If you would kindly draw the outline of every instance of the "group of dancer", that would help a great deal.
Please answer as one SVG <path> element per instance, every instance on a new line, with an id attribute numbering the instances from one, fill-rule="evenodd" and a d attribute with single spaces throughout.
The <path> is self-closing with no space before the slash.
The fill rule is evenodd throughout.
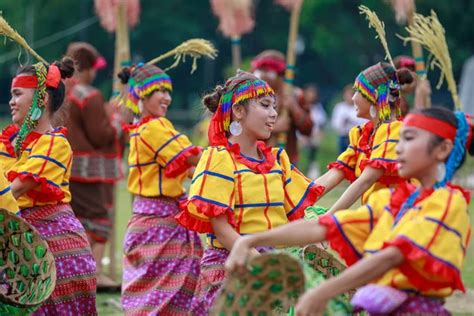
<path id="1" fill-rule="evenodd" d="M 365 69 L 355 78 L 353 99 L 358 117 L 368 119 L 366 124 L 352 128 L 349 134 L 350 144 L 319 179 L 308 179 L 294 165 L 297 156 L 267 142 L 278 129 L 306 132 L 311 125 L 298 103 L 298 97 L 288 93 L 283 84 L 284 57 L 272 51 L 259 55 L 252 64 L 253 72 L 240 71 L 203 97 L 202 103 L 212 114 L 208 129 L 209 146 L 204 149 L 195 145 L 166 118 L 173 88 L 170 76 L 157 66 L 142 63 L 122 69 L 118 77 L 128 88 L 122 100 L 138 120 L 121 128 L 120 117 L 99 109 L 103 98 L 89 85 L 100 65 L 100 54 L 84 44 L 71 48 L 70 56 L 48 65 L 43 62 L 20 68 L 12 81 L 10 106 L 13 124 L 3 130 L 0 136 L 0 192 L 2 207 L 18 214 L 35 227 L 47 242 L 54 256 L 57 270 L 56 289 L 35 315 L 96 315 L 96 272 L 110 225 L 105 205 L 111 201 L 110 185 L 118 178 L 117 147 L 122 133 L 128 133 L 129 144 L 128 169 L 128 190 L 134 196 L 133 211 L 124 240 L 122 307 L 127 315 L 207 315 L 228 274 L 244 269 L 248 259 L 282 246 L 305 245 L 327 240 L 349 266 L 343 273 L 324 282 L 301 297 L 296 307 L 296 315 L 316 315 L 323 312 L 329 299 L 358 287 L 352 303 L 355 311 L 364 310 L 374 314 L 403 313 L 449 314 L 443 306 L 444 299 L 456 290 L 464 290 L 460 272 L 470 236 L 468 206 L 470 194 L 450 182 L 468 153 L 474 154 L 474 122 L 463 113 L 436 107 L 410 112 L 402 119 L 400 108 L 401 88 L 416 81 L 414 73 L 405 68 L 395 69 L 390 63 L 380 62 Z M 305 210 L 345 180 L 351 184 L 326 213 L 315 221 L 304 220 Z M 70 137 L 54 118 L 65 101 L 76 106 L 66 109 L 74 125 L 89 118 L 88 136 L 76 133 Z M 90 195 L 105 209 L 93 221 L 87 212 Z M 79 164 L 91 164 L 99 159 L 104 169 L 84 174 L 74 168 Z M 98 141 L 110 144 L 110 151 L 93 157 L 87 150 L 99 146 Z M 278 113 L 285 105 L 293 122 L 279 120 Z M 183 185 L 188 177 L 192 178 L 188 194 Z M 355 210 L 348 209 L 360 198 L 362 206 Z M 201 233 L 207 234 L 206 248 L 201 244 Z"/>

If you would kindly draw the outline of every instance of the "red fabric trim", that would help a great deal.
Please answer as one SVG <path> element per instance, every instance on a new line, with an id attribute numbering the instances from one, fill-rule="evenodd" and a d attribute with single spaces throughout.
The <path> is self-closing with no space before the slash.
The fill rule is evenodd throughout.
<path id="1" fill-rule="evenodd" d="M 263 161 L 259 162 L 247 159 L 247 158 L 241 155 L 240 148 L 239 144 L 229 144 L 227 140 L 226 148 L 232 155 L 235 159 L 257 173 L 264 174 L 269 172 L 273 167 L 275 163 L 276 159 L 272 152 L 272 148 L 268 146 L 262 141 L 257 141 L 257 146 L 264 156 Z"/>
<path id="2" fill-rule="evenodd" d="M 152 115 L 149 115 L 142 117 L 140 121 L 138 123 L 132 124 L 122 124 L 122 126 L 123 130 L 128 132 L 129 131 L 133 129 L 135 129 L 155 118 L 156 117 L 150 116 Z"/>
<path id="3" fill-rule="evenodd" d="M 371 137 L 374 130 L 374 126 L 373 122 L 370 121 L 363 125 L 360 135 L 358 143 L 359 148 L 364 151 L 365 155 L 369 158 L 372 150 L 373 142 L 374 137 Z"/>
<path id="4" fill-rule="evenodd" d="M 371 167 L 375 169 L 384 169 L 386 174 L 387 173 L 392 174 L 396 174 L 398 173 L 397 162 L 392 162 L 379 160 L 375 160 L 363 159 L 360 164 L 360 168 L 362 172 L 367 166 Z"/>
<path id="5" fill-rule="evenodd" d="M 231 226 L 235 227 L 235 223 L 232 211 L 230 207 L 222 207 L 215 205 L 200 200 L 194 199 L 189 200 L 184 200 L 179 203 L 179 207 L 182 211 L 174 217 L 181 225 L 191 230 L 196 231 L 200 233 L 213 233 L 213 231 L 211 223 L 207 221 L 203 221 L 193 216 L 189 213 L 188 208 L 188 203 L 193 203 L 198 211 L 200 213 L 210 218 L 219 216 L 226 213 L 228 222 Z"/>
<path id="6" fill-rule="evenodd" d="M 61 189 L 54 186 L 48 183 L 46 178 L 35 175 L 31 173 L 21 174 L 14 171 L 10 171 L 7 175 L 9 182 L 13 182 L 18 177 L 21 181 L 25 181 L 27 179 L 32 179 L 40 185 L 27 192 L 28 197 L 33 199 L 38 202 L 42 202 L 42 203 L 54 201 L 60 201 L 64 199 L 65 195 Z"/>
<path id="7" fill-rule="evenodd" d="M 447 139 L 454 141 L 456 136 L 456 127 L 453 126 L 441 120 L 432 117 L 428 117 L 424 115 L 420 114 L 416 114 L 410 113 L 405 118 L 403 121 L 403 125 L 419 128 L 428 131 L 442 138 Z"/>
<path id="8" fill-rule="evenodd" d="M 67 99 L 72 103 L 79 107 L 81 109 L 85 106 L 90 99 L 98 95 L 100 95 L 100 93 L 98 90 L 94 90 L 86 97 L 81 99 L 75 96 L 72 92 L 72 87 L 71 89 L 71 93 L 68 94 Z"/>
<path id="9" fill-rule="evenodd" d="M 349 245 L 339 230 L 334 218 L 331 214 L 327 214 L 318 218 L 318 223 L 326 228 L 326 239 L 329 243 L 331 248 L 339 254 L 341 258 L 345 260 L 346 264 L 349 266 L 353 264 L 359 260 L 359 257 L 355 254 L 353 250 Z"/>
<path id="10" fill-rule="evenodd" d="M 457 289 L 466 292 L 459 271 L 439 260 L 429 255 L 411 243 L 406 239 L 398 238 L 390 242 L 385 242 L 382 249 L 392 246 L 397 247 L 403 254 L 406 260 L 398 267 L 402 273 L 408 277 L 410 282 L 420 290 L 424 291 L 449 287 L 453 289 Z M 435 281 L 431 279 L 428 279 L 421 274 L 408 263 L 411 261 L 415 261 L 423 258 L 424 262 L 423 270 L 428 273 L 445 279 L 447 281 Z"/>
<path id="11" fill-rule="evenodd" d="M 19 126 L 14 124 L 11 124 L 4 128 L 0 137 L 0 140 L 4 145 L 7 151 L 12 157 L 16 157 L 15 149 L 10 140 L 13 136 L 19 132 Z"/>
<path id="12" fill-rule="evenodd" d="M 13 78 L 11 87 L 14 88 L 19 88 L 36 89 L 37 87 L 38 81 L 36 76 L 28 75 L 21 75 Z"/>
<path id="13" fill-rule="evenodd" d="M 305 214 L 305 209 L 308 207 L 313 205 L 323 194 L 325 190 L 325 187 L 321 185 L 314 183 L 312 187 L 309 190 L 305 199 L 297 209 L 291 215 L 288 219 L 292 221 L 299 219 L 304 218 Z"/>
<path id="14" fill-rule="evenodd" d="M 336 161 L 337 162 L 333 162 L 327 165 L 327 169 L 329 170 L 335 168 L 340 170 L 344 172 L 344 175 L 345 179 L 352 183 L 353 182 L 357 179 L 355 175 L 355 172 L 346 166 Z"/>
<path id="15" fill-rule="evenodd" d="M 47 87 L 51 87 L 57 89 L 61 80 L 61 74 L 59 69 L 57 65 L 53 64 L 51 64 L 48 68 L 48 70 L 46 80 L 46 85 Z"/>
<path id="16" fill-rule="evenodd" d="M 184 151 L 177 157 L 168 165 L 166 166 L 165 171 L 165 175 L 170 178 L 176 177 L 186 171 L 192 166 L 188 164 L 187 159 L 192 156 L 198 156 L 202 151 L 202 147 L 194 146 Z"/>

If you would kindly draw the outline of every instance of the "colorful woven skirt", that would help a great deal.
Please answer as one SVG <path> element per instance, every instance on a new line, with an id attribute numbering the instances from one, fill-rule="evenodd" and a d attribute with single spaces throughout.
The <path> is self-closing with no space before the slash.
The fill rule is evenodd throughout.
<path id="1" fill-rule="evenodd" d="M 191 302 L 194 295 L 200 271 L 199 265 L 202 255 L 202 245 L 199 235 L 179 225 L 173 216 L 179 212 L 177 199 L 167 198 L 149 198 L 138 196 L 134 200 L 132 217 L 129 221 L 124 243 L 124 270 L 122 288 L 122 305 L 127 315 L 189 315 Z"/>
<path id="2" fill-rule="evenodd" d="M 57 271 L 56 287 L 50 297 L 33 315 L 97 315 L 96 306 L 96 266 L 84 228 L 74 214 L 69 204 L 60 204 L 24 209 L 18 214 L 36 228 L 48 245 L 54 257 Z"/>

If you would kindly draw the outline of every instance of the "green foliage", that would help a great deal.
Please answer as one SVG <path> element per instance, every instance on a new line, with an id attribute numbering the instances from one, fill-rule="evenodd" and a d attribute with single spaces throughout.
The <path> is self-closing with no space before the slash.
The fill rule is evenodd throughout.
<path id="1" fill-rule="evenodd" d="M 301 15 L 300 34 L 305 44 L 305 50 L 297 59 L 297 84 L 302 85 L 308 82 L 318 82 L 322 88 L 340 89 L 345 84 L 352 81 L 360 70 L 384 57 L 384 52 L 372 29 L 368 29 L 367 22 L 358 13 L 357 6 L 362 3 L 374 10 L 385 23 L 388 43 L 393 55 L 410 54 L 411 48 L 402 44 L 395 34 L 406 34 L 402 26 L 396 25 L 393 11 L 387 1 L 373 0 L 358 1 L 354 0 L 305 0 Z M 220 52 L 216 61 L 200 60 L 197 73 L 190 75 L 190 62 L 170 72 L 175 86 L 173 109 L 189 109 L 199 96 L 232 73 L 230 41 L 222 36 L 217 29 L 217 20 L 212 14 L 208 0 L 191 1 L 187 0 L 161 1 L 141 0 L 140 22 L 130 33 L 133 60 L 137 62 L 150 59 L 176 46 L 188 38 L 201 37 L 212 40 Z M 1 7 L 4 16 L 34 47 L 42 39 L 79 23 L 95 15 L 92 0 L 3 0 Z M 416 2 L 418 12 L 428 15 L 431 8 L 435 10 L 446 29 L 456 79 L 464 62 L 474 51 L 473 32 L 471 18 L 474 14 L 474 2 L 469 0 L 449 1 L 420 0 Z M 256 4 L 256 26 L 253 32 L 242 37 L 242 58 L 246 62 L 242 67 L 248 70 L 250 58 L 264 49 L 271 48 L 286 52 L 289 21 L 289 12 L 275 5 L 273 0 L 258 0 Z M 38 48 L 38 53 L 49 60 L 60 59 L 70 41 L 85 40 L 96 46 L 109 62 L 108 68 L 100 73 L 95 84 L 108 96 L 110 90 L 114 51 L 114 35 L 107 33 L 97 22 L 85 29 Z M 0 89 L 5 92 L 0 95 L 0 104 L 7 104 L 10 80 L 19 61 L 26 64 L 28 60 L 24 53 L 18 58 L 12 58 L 0 65 Z M 15 44 L 8 42 L 0 47 L 0 57 L 10 52 L 20 52 Z M 162 66 L 168 66 L 172 61 L 165 61 Z M 430 78 L 437 78 L 437 74 L 430 74 Z"/>

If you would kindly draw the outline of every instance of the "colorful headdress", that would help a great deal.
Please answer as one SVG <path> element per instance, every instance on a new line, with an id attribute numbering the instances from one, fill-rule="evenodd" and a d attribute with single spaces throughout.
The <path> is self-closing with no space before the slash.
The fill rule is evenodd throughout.
<path id="1" fill-rule="evenodd" d="M 48 67 L 41 62 L 40 62 L 32 66 L 35 70 L 35 75 L 21 75 L 14 78 L 12 82 L 12 88 L 24 88 L 35 89 L 32 104 L 26 117 L 23 122 L 16 140 L 15 147 L 15 151 L 18 157 L 19 157 L 23 148 L 23 143 L 29 133 L 33 131 L 36 127 L 40 118 L 41 118 L 46 107 L 45 103 L 46 89 L 51 88 L 57 89 L 61 80 L 61 74 L 59 68 L 53 64 Z"/>
<path id="2" fill-rule="evenodd" d="M 466 152 L 469 148 L 473 139 L 472 131 L 471 127 L 474 123 L 471 116 L 457 110 L 455 114 L 457 121 L 457 128 L 439 119 L 421 114 L 414 113 L 406 115 L 408 116 L 403 120 L 405 126 L 410 126 L 422 129 L 434 134 L 444 139 L 448 139 L 452 141 L 454 146 L 446 162 L 446 174 L 444 179 L 436 184 L 439 186 L 443 186 L 453 178 L 455 172 L 460 165 Z"/>
<path id="3" fill-rule="evenodd" d="M 272 70 L 279 74 L 284 74 L 286 67 L 286 62 L 283 54 L 277 51 L 271 50 L 266 50 L 258 55 L 252 60 L 251 65 L 252 71 L 259 69 Z"/>
<path id="4" fill-rule="evenodd" d="M 398 96 L 394 98 L 391 96 L 399 94 L 400 89 L 400 85 L 396 75 L 396 71 L 389 63 L 378 63 L 364 70 L 357 76 L 353 87 L 362 94 L 367 100 L 378 108 L 380 120 L 385 121 L 390 119 L 391 114 L 390 101 L 395 103 L 397 117 L 401 115 Z"/>
<path id="5" fill-rule="evenodd" d="M 164 89 L 170 92 L 172 91 L 172 83 L 170 77 L 161 69 L 153 65 L 143 64 L 143 63 L 131 68 L 131 75 L 129 81 L 128 96 L 127 94 L 126 106 L 132 110 L 134 114 L 138 115 L 141 113 L 138 105 L 140 100 L 154 91 Z"/>
<path id="6" fill-rule="evenodd" d="M 233 88 L 234 89 L 229 90 L 230 79 L 226 82 L 223 95 L 221 97 L 216 111 L 212 117 L 209 127 L 208 136 L 209 142 L 212 146 L 221 145 L 227 145 L 227 135 L 231 121 L 231 112 L 232 106 L 247 100 L 269 95 L 274 96 L 274 91 L 265 81 L 257 79 L 253 80 L 244 79 Z"/>

